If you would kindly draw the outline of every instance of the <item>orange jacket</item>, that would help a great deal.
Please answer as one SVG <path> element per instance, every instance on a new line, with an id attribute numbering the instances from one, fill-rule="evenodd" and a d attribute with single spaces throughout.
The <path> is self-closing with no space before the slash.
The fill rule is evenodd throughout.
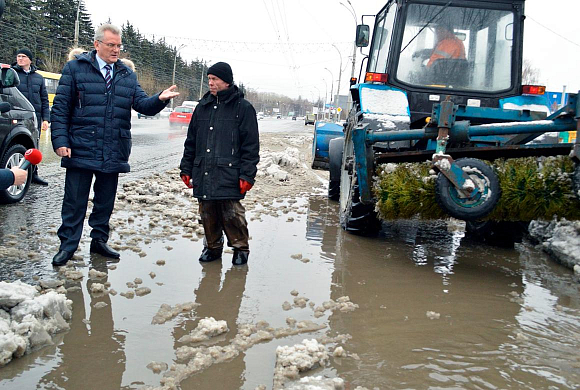
<path id="1" fill-rule="evenodd" d="M 454 36 L 449 36 L 439 42 L 435 48 L 427 64 L 427 68 L 428 67 L 432 66 L 435 61 L 439 59 L 466 59 L 465 50 L 464 46 L 462 41 L 453 35 Z"/>

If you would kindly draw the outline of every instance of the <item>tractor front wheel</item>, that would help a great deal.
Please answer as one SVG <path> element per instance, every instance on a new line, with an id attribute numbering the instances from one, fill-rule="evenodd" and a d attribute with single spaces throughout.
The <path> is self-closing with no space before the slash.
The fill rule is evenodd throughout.
<path id="1" fill-rule="evenodd" d="M 493 169 L 481 160 L 470 158 L 465 158 L 454 161 L 469 177 L 473 183 L 479 190 L 475 196 L 471 197 L 457 190 L 453 184 L 440 172 L 436 180 L 436 199 L 441 208 L 448 214 L 453 217 L 461 220 L 470 221 L 484 218 L 492 211 L 500 199 L 501 191 L 498 178 Z"/>

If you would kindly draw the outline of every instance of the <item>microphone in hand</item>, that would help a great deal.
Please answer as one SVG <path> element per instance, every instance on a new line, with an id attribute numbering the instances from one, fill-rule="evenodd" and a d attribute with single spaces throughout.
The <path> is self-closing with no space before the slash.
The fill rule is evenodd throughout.
<path id="1" fill-rule="evenodd" d="M 20 162 L 19 168 L 23 170 L 27 170 L 31 165 L 36 165 L 41 162 L 42 158 L 42 153 L 37 149 L 29 149 L 25 152 L 24 159 L 21 163 Z"/>

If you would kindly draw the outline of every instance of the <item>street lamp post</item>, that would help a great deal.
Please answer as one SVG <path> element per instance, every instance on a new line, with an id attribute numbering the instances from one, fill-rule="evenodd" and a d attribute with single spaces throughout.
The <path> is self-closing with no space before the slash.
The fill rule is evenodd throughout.
<path id="1" fill-rule="evenodd" d="M 331 89 L 330 102 L 331 106 L 334 106 L 333 99 L 333 82 L 334 78 L 332 73 L 329 69 L 325 67 L 325 71 L 326 69 L 331 75 Z M 332 119 L 330 111 L 329 112 L 329 119 Z"/>
<path id="2" fill-rule="evenodd" d="M 353 45 L 352 66 L 351 75 L 351 79 L 354 78 L 355 73 L 356 61 L 356 52 L 357 48 L 356 43 L 356 36 Z M 350 1 L 351 0 L 346 0 L 350 7 L 350 9 L 343 3 L 341 2 L 339 3 L 343 6 L 351 13 L 354 19 L 355 25 L 355 29 L 357 25 L 357 19 L 355 10 Z M 352 104 L 352 100 L 350 94 L 349 95 L 349 109 L 351 108 Z"/>
<path id="3" fill-rule="evenodd" d="M 181 44 L 178 49 L 177 48 L 175 54 L 174 58 L 174 62 L 172 78 L 172 85 L 175 85 L 176 64 L 176 61 L 179 51 L 185 47 L 187 46 L 185 44 Z M 174 99 L 171 99 L 170 105 L 172 112 L 173 110 Z"/>
<path id="4" fill-rule="evenodd" d="M 323 77 L 323 80 L 325 84 L 325 96 L 323 108 L 323 119 L 326 119 L 325 111 L 326 109 L 327 100 L 328 86 L 326 81 Z"/>
<path id="5" fill-rule="evenodd" d="M 339 75 L 338 79 L 337 92 L 335 100 L 335 105 L 337 106 L 339 105 L 340 95 L 341 73 L 342 75 L 342 56 L 339 49 L 333 44 L 331 45 L 336 49 L 338 53 L 340 58 Z M 340 113 L 338 116 L 338 117 L 340 121 Z"/>

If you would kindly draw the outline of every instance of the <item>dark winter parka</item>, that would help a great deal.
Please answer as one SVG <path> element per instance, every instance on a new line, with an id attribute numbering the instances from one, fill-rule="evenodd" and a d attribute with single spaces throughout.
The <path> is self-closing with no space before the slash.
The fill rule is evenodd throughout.
<path id="1" fill-rule="evenodd" d="M 20 66 L 15 63 L 11 66 L 18 74 L 20 81 L 20 83 L 17 88 L 28 100 L 33 106 L 35 110 L 37 118 L 39 122 L 46 121 L 50 121 L 50 112 L 48 95 L 43 76 L 36 72 L 37 68 L 33 65 L 30 66 L 30 72 L 26 73 Z"/>
<path id="2" fill-rule="evenodd" d="M 0 190 L 4 190 L 13 185 L 15 177 L 11 170 L 7 169 L 0 169 Z"/>
<path id="3" fill-rule="evenodd" d="M 164 108 L 168 102 L 159 101 L 159 93 L 149 98 L 140 86 L 134 72 L 128 68 L 119 60 L 115 63 L 111 89 L 107 93 L 105 81 L 96 59 L 96 50 L 76 56 L 76 60 L 69 61 L 63 69 L 52 108 L 51 138 L 54 150 L 63 147 L 71 148 L 71 158 L 62 158 L 61 166 L 67 168 L 79 168 L 108 173 L 120 173 L 129 172 L 130 168 L 128 161 L 131 150 L 131 107 L 143 114 L 153 116 Z"/>
<path id="4" fill-rule="evenodd" d="M 228 89 L 218 92 L 216 97 L 208 93 L 201 99 L 194 112 L 188 129 L 188 133 L 184 146 L 184 153 L 180 166 L 181 174 L 191 176 L 194 188 L 193 194 L 196 198 L 204 200 L 242 199 L 246 195 L 240 194 L 239 178 L 253 184 L 256 175 L 259 159 L 259 137 L 258 126 L 255 109 L 244 97 L 243 93 L 233 84 Z"/>

